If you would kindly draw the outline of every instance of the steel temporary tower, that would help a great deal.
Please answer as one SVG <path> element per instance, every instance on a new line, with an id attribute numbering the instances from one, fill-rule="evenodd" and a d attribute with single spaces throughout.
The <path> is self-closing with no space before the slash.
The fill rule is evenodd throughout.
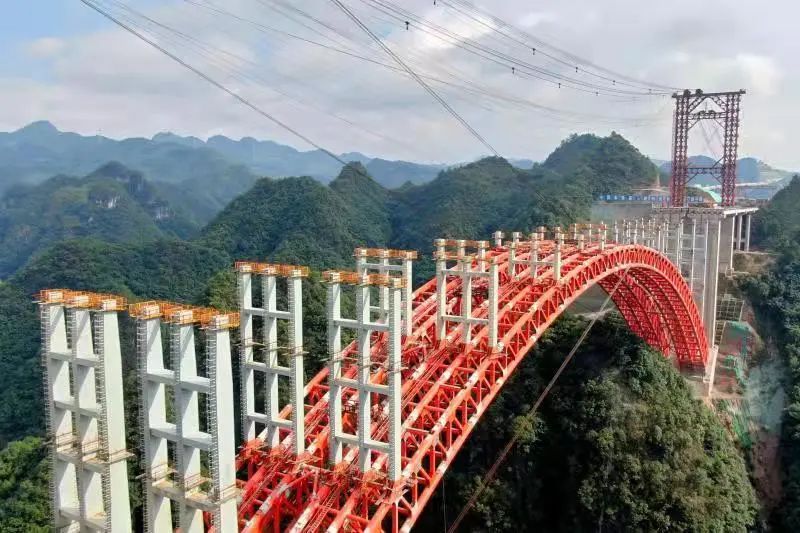
<path id="1" fill-rule="evenodd" d="M 698 175 L 709 174 L 713 176 L 722 184 L 722 206 L 726 207 L 734 205 L 738 140 L 740 103 L 744 90 L 727 92 L 705 93 L 698 88 L 694 93 L 688 90 L 673 94 L 676 104 L 673 128 L 672 174 L 670 185 L 672 207 L 684 207 L 686 200 L 686 184 Z M 723 128 L 723 138 L 722 157 L 710 166 L 689 166 L 687 154 L 689 130 L 701 120 L 712 120 Z"/>

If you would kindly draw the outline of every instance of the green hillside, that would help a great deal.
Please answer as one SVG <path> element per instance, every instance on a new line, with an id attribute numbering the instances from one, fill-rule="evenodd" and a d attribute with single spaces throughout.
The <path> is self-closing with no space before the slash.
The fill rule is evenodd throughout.
<path id="1" fill-rule="evenodd" d="M 796 247 L 797 238 L 800 234 L 800 187 L 800 176 L 795 175 L 786 187 L 777 192 L 767 205 L 761 208 L 754 217 L 754 224 L 752 238 L 755 243 L 767 246 L 784 248 L 794 246 Z"/>
<path id="2" fill-rule="evenodd" d="M 440 237 L 486 238 L 495 230 L 529 230 L 541 224 L 567 223 L 587 214 L 590 205 L 582 179 L 568 180 L 546 169 L 539 167 L 529 170 L 518 169 L 502 158 L 488 158 L 474 163 L 444 171 L 432 182 L 419 186 L 405 188 L 394 195 L 396 199 L 394 245 L 427 251 L 431 248 L 433 239 Z"/>
<path id="3" fill-rule="evenodd" d="M 567 223 L 588 215 L 590 197 L 586 192 L 587 182 L 581 177 L 568 180 L 546 169 L 520 170 L 501 158 L 490 158 L 445 171 L 430 183 L 393 190 L 385 189 L 373 180 L 361 164 L 351 164 L 327 187 L 310 178 L 261 179 L 252 189 L 235 200 L 204 229 L 201 242 L 209 246 L 220 246 L 230 254 L 239 257 L 267 257 L 283 260 L 307 260 L 316 266 L 343 266 L 351 264 L 352 248 L 362 245 L 383 245 L 429 251 L 433 239 L 439 237 L 482 238 L 499 228 L 527 230 L 542 224 Z"/>
<path id="4" fill-rule="evenodd" d="M 612 132 L 609 136 L 603 137 L 587 134 L 570 136 L 544 161 L 543 166 L 562 175 L 566 178 L 579 177 L 591 178 L 589 183 L 592 194 L 617 193 L 625 193 L 636 187 L 650 187 L 659 180 L 659 169 L 646 157 L 639 152 L 632 144 L 619 134 Z"/>
<path id="5" fill-rule="evenodd" d="M 360 213 L 334 188 L 323 185 L 310 177 L 273 180 L 266 178 L 259 180 L 253 188 L 232 202 L 203 231 L 199 242 L 224 250 L 233 257 L 254 259 L 265 258 L 289 262 L 309 263 L 313 266 L 322 267 L 347 264 L 356 246 L 386 244 L 386 235 L 381 232 L 381 221 L 367 218 L 368 213 L 375 214 L 377 210 L 365 205 L 365 213 Z M 349 187 L 344 183 L 339 183 L 342 188 Z"/>
<path id="6" fill-rule="evenodd" d="M 111 242 L 145 242 L 168 236 L 185 238 L 190 236 L 197 228 L 182 214 L 161 198 L 159 191 L 138 172 L 130 170 L 117 163 L 109 163 L 83 178 L 57 176 L 35 186 L 17 186 L 7 191 L 0 202 L 0 244 L 4 250 L 0 257 L 0 277 L 7 277 L 22 265 L 33 255 L 51 244 L 78 237 L 90 237 Z"/>

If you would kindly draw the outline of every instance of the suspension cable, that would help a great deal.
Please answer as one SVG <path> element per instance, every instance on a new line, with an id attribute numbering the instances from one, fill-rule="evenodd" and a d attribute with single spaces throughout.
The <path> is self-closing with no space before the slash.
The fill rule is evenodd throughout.
<path id="1" fill-rule="evenodd" d="M 429 85 L 410 67 L 367 26 L 348 8 L 339 0 L 330 0 L 341 10 L 358 26 L 366 33 L 396 62 L 456 119 L 460 123 L 478 140 L 495 155 L 499 157 L 499 154 L 491 144 L 484 138 L 456 111 Z"/>

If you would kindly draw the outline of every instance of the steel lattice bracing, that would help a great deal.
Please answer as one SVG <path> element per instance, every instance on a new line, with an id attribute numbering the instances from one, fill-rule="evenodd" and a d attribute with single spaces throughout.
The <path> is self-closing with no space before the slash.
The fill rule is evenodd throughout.
<path id="1" fill-rule="evenodd" d="M 674 354 L 682 366 L 704 367 L 709 350 L 701 320 L 689 287 L 668 257 L 643 245 L 606 243 L 604 226 L 600 233 L 567 240 L 560 231 L 550 240 L 538 231 L 525 242 L 516 234 L 507 248 L 498 237 L 494 247 L 477 256 L 438 256 L 457 264 L 440 268 L 453 274 L 437 276 L 443 285 L 437 293 L 437 279 L 432 279 L 413 293 L 413 321 L 410 335 L 402 336 L 401 397 L 402 438 L 400 444 L 401 477 L 393 482 L 387 474 L 388 455 L 375 450 L 364 472 L 356 449 L 343 450 L 339 463 L 331 465 L 328 391 L 329 369 L 322 370 L 305 388 L 305 452 L 298 457 L 291 455 L 291 435 L 270 449 L 251 442 L 240 452 L 239 465 L 246 476 L 238 513 L 243 531 L 409 530 L 469 434 L 523 357 L 568 306 L 594 284 L 613 291 L 612 298 L 633 330 L 652 345 L 669 354 Z M 387 358 L 387 331 L 371 333 L 369 361 L 377 366 L 369 377 L 376 386 L 385 385 L 395 366 Z M 359 371 L 358 342 L 341 350 L 337 372 L 343 379 L 355 379 Z M 370 437 L 377 441 L 386 440 L 390 425 L 384 415 L 371 417 Z M 341 430 L 353 434 L 369 420 L 344 410 Z M 492 276 L 479 275 L 482 261 L 497 268 L 497 289 L 491 288 Z M 496 342 L 490 340 L 492 298 L 496 298 Z M 356 401 L 359 388 L 344 389 L 341 402 Z M 442 316 L 461 319 L 442 332 Z M 372 405 L 382 402 L 378 394 L 372 396 Z M 471 302 L 462 301 L 463 295 L 472 292 Z M 468 278 L 469 292 L 461 285 Z"/>
<path id="2" fill-rule="evenodd" d="M 738 142 L 740 119 L 740 106 L 743 90 L 738 91 L 714 93 L 705 93 L 699 90 L 692 92 L 687 90 L 672 96 L 676 102 L 673 127 L 672 152 L 672 170 L 670 186 L 671 202 L 672 207 L 684 207 L 686 203 L 686 187 L 693 177 L 702 174 L 710 174 L 722 184 L 722 206 L 733 206 L 735 199 L 736 173 Z M 711 121 L 722 127 L 722 157 L 709 167 L 690 167 L 688 157 L 689 130 L 700 121 Z M 711 104 L 712 108 L 699 109 L 702 104 Z"/>

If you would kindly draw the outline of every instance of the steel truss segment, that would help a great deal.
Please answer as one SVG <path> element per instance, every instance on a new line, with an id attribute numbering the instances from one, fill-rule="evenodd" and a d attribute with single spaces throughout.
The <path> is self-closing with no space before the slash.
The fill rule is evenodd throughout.
<path id="1" fill-rule="evenodd" d="M 670 185 L 671 203 L 672 207 L 684 207 L 686 203 L 686 186 L 691 179 L 701 173 L 709 173 L 719 180 L 722 186 L 722 206 L 733 206 L 735 202 L 735 190 L 737 155 L 740 120 L 740 105 L 744 90 L 718 93 L 705 93 L 699 90 L 692 92 L 687 90 L 682 93 L 673 95 L 676 104 L 674 113 L 672 147 L 672 167 Z M 722 158 L 710 168 L 690 168 L 688 157 L 688 139 L 690 129 L 701 120 L 719 124 L 723 129 Z M 704 102 L 712 102 L 719 110 L 696 110 Z"/>
<path id="2" fill-rule="evenodd" d="M 325 369 L 307 385 L 305 460 L 292 461 L 283 456 L 253 450 L 241 467 L 253 470 L 243 490 L 248 507 L 240 506 L 240 517 L 245 531 L 277 530 L 282 527 L 292 531 L 345 530 L 352 531 L 409 530 L 477 422 L 530 348 L 571 303 L 595 283 L 608 290 L 621 283 L 612 298 L 634 332 L 665 353 L 674 352 L 682 365 L 704 364 L 707 348 L 704 331 L 689 288 L 670 259 L 655 250 L 641 245 L 605 242 L 595 227 L 593 236 L 560 243 L 538 234 L 529 240 L 512 233 L 510 242 L 497 235 L 494 249 L 477 248 L 486 265 L 497 264 L 497 349 L 491 349 L 488 315 L 490 308 L 479 295 L 469 315 L 479 321 L 472 325 L 470 344 L 444 340 L 439 336 L 442 317 L 463 314 L 465 283 L 461 276 L 446 276 L 443 272 L 414 292 L 413 332 L 402 340 L 399 396 L 402 425 L 400 455 L 401 475 L 392 482 L 387 470 L 389 456 L 381 451 L 371 454 L 370 475 L 358 472 L 359 453 L 343 453 L 336 469 L 324 466 L 330 454 L 329 393 L 326 384 L 331 370 Z M 386 334 L 381 332 L 370 346 L 370 359 L 382 365 L 370 379 L 376 384 L 387 383 Z M 357 379 L 359 370 L 357 344 L 338 349 L 342 368 L 334 370 L 344 379 Z M 384 416 L 370 420 L 369 438 L 382 441 L 392 432 Z M 367 425 L 363 417 L 345 412 L 342 416 L 342 428 Z M 456 246 L 455 257 L 467 262 L 466 253 L 458 253 L 463 241 L 436 241 L 444 246 Z M 464 323 L 458 323 L 446 333 L 456 339 L 463 334 Z M 343 406 L 358 395 L 357 389 L 340 394 Z M 474 277 L 475 292 L 483 291 L 485 277 Z M 369 394 L 376 405 L 386 406 L 381 394 Z M 553 258 L 557 247 L 561 255 L 558 269 Z M 544 264 L 528 260 L 535 253 Z M 521 263 L 510 269 L 511 258 Z M 477 258 L 469 263 L 478 271 Z M 649 232 L 658 240 L 655 227 Z"/>

